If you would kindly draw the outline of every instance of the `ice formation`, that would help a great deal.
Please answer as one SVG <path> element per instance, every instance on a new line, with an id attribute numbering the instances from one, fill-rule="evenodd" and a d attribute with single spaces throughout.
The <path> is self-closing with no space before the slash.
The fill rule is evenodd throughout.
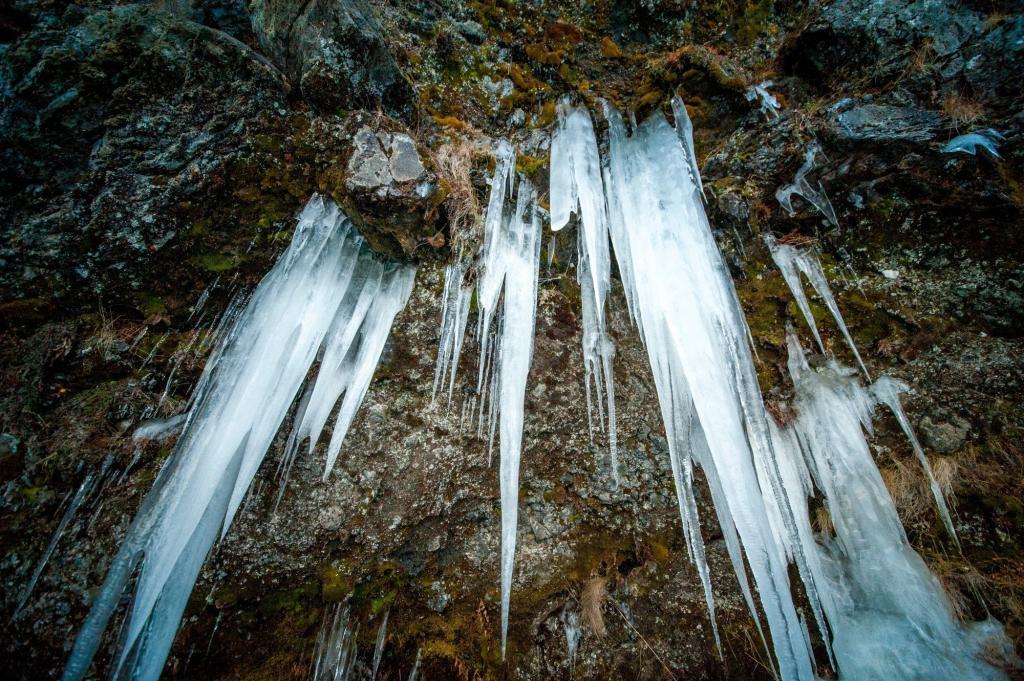
<path id="1" fill-rule="evenodd" d="M 811 142 L 805 151 L 804 162 L 798 170 L 792 183 L 776 190 L 776 199 L 791 217 L 796 214 L 792 206 L 792 195 L 796 194 L 802 197 L 810 203 L 835 226 L 838 226 L 838 220 L 831 204 L 819 180 L 817 190 L 807 181 L 806 177 L 815 166 L 815 159 L 821 149 L 817 142 Z"/>
<path id="2" fill-rule="evenodd" d="M 873 460 L 864 434 L 871 432 L 872 412 L 879 401 L 888 401 L 893 385 L 884 378 L 866 390 L 849 371 L 832 361 L 819 371 L 810 370 L 796 336 L 789 334 L 789 369 L 796 389 L 795 419 L 784 429 L 771 422 L 772 437 L 784 480 L 783 495 L 771 499 L 773 518 L 784 505 L 799 510 L 797 540 L 802 546 L 831 635 L 831 650 L 842 678 L 872 681 L 899 679 L 1005 679 L 1005 674 L 988 661 L 994 656 L 1012 660 L 1012 647 L 995 620 L 966 625 L 958 622 L 940 584 L 909 544 L 886 487 Z M 835 535 L 814 535 L 806 512 L 809 498 L 818 494 L 830 516 Z M 794 551 L 793 536 L 775 523 L 777 541 L 788 552 Z"/>
<path id="3" fill-rule="evenodd" d="M 769 80 L 756 85 L 752 86 L 745 91 L 745 96 L 748 101 L 758 101 L 760 105 L 760 111 L 766 118 L 771 119 L 778 116 L 781 108 L 776 97 L 766 89 L 774 85 L 773 81 Z"/>
<path id="4" fill-rule="evenodd" d="M 476 406 L 478 422 L 477 434 L 487 439 L 489 453 L 493 448 L 495 435 L 499 435 L 501 512 L 502 520 L 501 543 L 502 649 L 504 654 L 507 632 L 518 513 L 519 466 L 522 440 L 526 383 L 532 359 L 541 244 L 541 228 L 535 189 L 525 176 L 515 172 L 515 151 L 507 141 L 501 140 L 495 148 L 496 164 L 484 220 L 483 244 L 475 259 L 477 274 L 475 288 L 478 311 L 477 328 L 480 350 L 476 401 L 463 406 Z M 446 381 L 450 400 L 468 316 L 468 308 L 474 289 L 463 284 L 469 263 L 459 258 L 446 269 L 438 365 L 435 369 L 434 396 Z"/>
<path id="5" fill-rule="evenodd" d="M 801 273 L 808 279 L 837 324 L 865 377 L 869 375 L 847 327 L 818 258 L 808 251 L 798 249 L 792 245 L 779 244 L 772 234 L 767 233 L 764 238 L 773 259 L 783 276 L 822 353 L 826 352 L 810 307 L 807 296 L 800 279 Z"/>
<path id="6" fill-rule="evenodd" d="M 565 633 L 567 648 L 567 655 L 569 663 L 570 678 L 574 677 L 575 660 L 579 644 L 582 638 L 583 632 L 579 614 L 576 610 L 568 609 L 562 610 L 561 619 Z"/>
<path id="7" fill-rule="evenodd" d="M 941 150 L 944 153 L 962 153 L 976 155 L 979 147 L 985 150 L 996 158 L 1000 158 L 998 147 L 1005 138 L 1002 134 L 992 128 L 988 128 L 957 136 L 944 145 Z"/>
<path id="8" fill-rule="evenodd" d="M 796 421 L 782 429 L 765 412 L 754 368 L 745 320 L 703 209 L 685 106 L 675 97 L 676 131 L 658 112 L 630 131 L 615 108 L 605 105 L 609 142 L 603 176 L 552 169 L 552 225 L 560 228 L 572 207 L 554 196 L 605 197 L 607 223 L 627 303 L 648 352 L 664 422 L 687 549 L 703 583 L 712 624 L 716 618 L 693 489 L 693 464 L 699 465 L 706 475 L 727 549 L 755 623 L 767 622 L 777 675 L 786 681 L 817 679 L 807 623 L 795 606 L 788 567 L 794 565 L 830 662 L 844 678 L 863 680 L 941 678 L 946 669 L 965 679 L 1005 678 L 978 656 L 984 646 L 1012 654 L 998 623 L 958 624 L 938 583 L 909 545 L 864 438 L 877 402 L 891 407 L 915 443 L 898 400 L 899 385 L 883 377 L 869 391 L 835 363 L 822 375 L 810 371 L 798 347 L 790 362 L 797 388 Z M 823 348 L 799 275 L 805 275 L 829 309 L 865 373 L 819 262 L 811 255 L 769 240 L 769 246 L 819 344 Z M 808 503 L 822 498 L 836 526 L 836 538 L 817 537 L 812 529 Z M 565 120 L 576 113 L 566 108 L 556 135 L 568 135 Z M 814 151 L 809 152 L 796 185 L 813 165 Z M 940 513 L 952 532 L 947 509 L 938 494 Z M 573 162 L 573 155 L 552 156 L 552 164 Z M 589 120 L 575 135 L 594 137 Z"/>
<path id="9" fill-rule="evenodd" d="M 301 213 L 290 245 L 244 305 L 223 334 L 195 390 L 181 436 L 131 526 L 76 641 L 62 678 L 66 681 L 83 679 L 124 589 L 141 560 L 134 596 L 111 676 L 154 681 L 160 674 L 187 600 L 201 566 L 214 543 L 226 530 L 315 360 L 320 357 L 320 371 L 296 418 L 297 432 L 315 441 L 340 394 L 344 391 L 328 452 L 329 470 L 368 384 L 395 314 L 404 306 L 413 285 L 414 269 L 378 261 L 337 206 L 314 195 Z"/>
<path id="10" fill-rule="evenodd" d="M 390 610 L 386 610 L 378 629 L 374 652 L 372 662 L 371 681 L 376 681 L 378 669 L 382 658 L 386 640 L 387 626 Z"/>
<path id="11" fill-rule="evenodd" d="M 610 461 L 615 486 L 619 481 L 613 368 L 614 344 L 607 332 L 605 310 L 610 281 L 610 256 L 608 222 L 602 186 L 600 160 L 590 113 L 583 107 L 573 107 L 566 96 L 559 101 L 557 109 L 558 118 L 551 145 L 551 174 L 550 183 L 551 227 L 554 232 L 565 228 L 574 212 L 579 219 L 577 276 L 581 290 L 583 326 L 583 348 L 589 431 L 593 442 L 593 412 L 592 387 L 598 398 L 597 410 L 599 427 L 605 429 L 605 413 L 600 404 L 601 392 L 606 394 L 607 429 Z"/>
<path id="12" fill-rule="evenodd" d="M 357 678 L 352 675 L 357 659 L 357 646 L 358 626 L 354 631 L 350 629 L 349 612 L 347 607 L 339 603 L 331 608 L 326 609 L 324 619 L 318 636 L 311 681 L 347 681 L 351 678 Z"/>

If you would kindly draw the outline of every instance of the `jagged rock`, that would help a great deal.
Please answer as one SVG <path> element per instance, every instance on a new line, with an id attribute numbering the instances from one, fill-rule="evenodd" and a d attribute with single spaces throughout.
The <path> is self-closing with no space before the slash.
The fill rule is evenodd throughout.
<path id="1" fill-rule="evenodd" d="M 364 0 L 316 0 L 300 3 L 283 0 L 250 0 L 253 28 L 260 45 L 285 72 L 293 84 L 298 86 L 304 99 L 321 112 L 334 113 L 340 108 L 374 108 L 380 106 L 393 115 L 408 113 L 413 92 L 384 41 L 380 26 L 371 6 Z"/>
<path id="2" fill-rule="evenodd" d="M 902 141 L 925 142 L 934 138 L 941 120 L 937 113 L 912 107 L 886 105 L 848 99 L 843 99 L 829 109 L 829 121 L 837 137 L 849 141 L 869 140 L 883 142 Z"/>

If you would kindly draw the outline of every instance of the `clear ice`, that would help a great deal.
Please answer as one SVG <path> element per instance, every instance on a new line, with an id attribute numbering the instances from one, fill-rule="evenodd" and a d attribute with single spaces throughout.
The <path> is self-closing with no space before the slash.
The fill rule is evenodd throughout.
<path id="1" fill-rule="evenodd" d="M 992 128 L 988 128 L 957 136 L 944 145 L 941 150 L 944 153 L 962 153 L 976 155 L 979 147 L 985 150 L 996 158 L 1001 158 L 998 152 L 999 146 L 1006 137 Z"/>
<path id="2" fill-rule="evenodd" d="M 324 620 L 318 636 L 311 681 L 346 681 L 357 678 L 352 674 L 357 660 L 357 646 L 358 626 L 354 631 L 350 629 L 349 611 L 347 607 L 339 603 L 325 610 Z"/>
<path id="3" fill-rule="evenodd" d="M 796 214 L 792 206 L 792 195 L 796 194 L 802 197 L 810 203 L 823 215 L 827 218 L 832 225 L 838 227 L 838 220 L 833 207 L 827 196 L 819 180 L 817 190 L 807 181 L 806 177 L 814 167 L 817 154 L 821 152 L 820 145 L 816 142 L 811 142 L 805 151 L 804 162 L 798 170 L 792 183 L 776 190 L 776 199 L 791 217 Z"/>
<path id="4" fill-rule="evenodd" d="M 591 117 L 586 107 L 572 107 L 568 97 L 562 97 L 557 106 L 558 118 L 551 145 L 551 182 L 550 186 L 551 226 L 553 231 L 562 230 L 575 212 L 579 219 L 577 276 L 581 291 L 583 322 L 583 348 L 585 375 L 585 391 L 588 409 L 588 425 L 593 443 L 593 409 L 592 388 L 600 400 L 601 392 L 605 393 L 610 464 L 615 486 L 619 483 L 616 417 L 613 370 L 614 344 L 607 332 L 605 311 L 610 282 L 610 253 L 608 223 L 603 188 L 599 155 Z M 605 412 L 598 401 L 597 409 L 599 428 L 605 429 Z"/>
<path id="5" fill-rule="evenodd" d="M 344 392 L 329 448 L 328 471 L 372 375 L 395 314 L 403 307 L 410 293 L 415 272 L 411 267 L 380 263 L 336 205 L 315 195 L 302 211 L 290 245 L 224 331 L 195 389 L 180 438 L 133 522 L 82 627 L 62 677 L 66 681 L 84 678 L 107 624 L 135 570 L 139 566 L 134 595 L 111 676 L 155 681 L 159 676 L 199 570 L 216 540 L 225 533 L 255 474 L 317 358 L 321 369 L 296 418 L 297 432 L 315 442 L 340 393 Z"/>

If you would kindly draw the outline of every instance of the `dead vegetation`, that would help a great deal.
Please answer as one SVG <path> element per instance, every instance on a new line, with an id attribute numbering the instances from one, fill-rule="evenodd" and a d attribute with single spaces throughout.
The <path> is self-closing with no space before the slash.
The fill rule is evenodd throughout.
<path id="1" fill-rule="evenodd" d="M 596 576 L 588 581 L 584 587 L 580 597 L 580 604 L 583 623 L 598 636 L 603 636 L 607 634 L 607 630 L 602 613 L 603 606 L 608 596 L 608 577 Z"/>
<path id="2" fill-rule="evenodd" d="M 981 120 L 985 114 L 984 108 L 981 102 L 975 98 L 958 93 L 951 93 L 944 98 L 942 104 L 943 113 L 950 119 L 956 129 L 962 126 L 968 126 Z"/>
<path id="3" fill-rule="evenodd" d="M 485 145 L 468 138 L 460 139 L 442 144 L 433 154 L 433 164 L 440 180 L 442 203 L 447 214 L 452 244 L 457 244 L 470 233 L 480 220 L 482 212 L 480 201 L 472 182 L 472 170 L 477 160 L 488 155 L 489 151 Z"/>

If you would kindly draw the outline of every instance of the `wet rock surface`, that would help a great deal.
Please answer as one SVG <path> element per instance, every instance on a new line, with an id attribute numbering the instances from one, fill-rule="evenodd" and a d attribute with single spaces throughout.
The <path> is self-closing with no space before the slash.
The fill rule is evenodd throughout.
<path id="1" fill-rule="evenodd" d="M 164 679 L 299 678 L 305 675 L 324 609 L 345 599 L 360 622 L 360 655 L 369 655 L 381 613 L 390 611 L 383 671 L 404 679 L 421 649 L 425 678 L 769 678 L 704 487 L 699 502 L 724 644 L 718 659 L 697 574 L 687 560 L 648 361 L 616 287 L 611 302 L 623 485 L 611 489 L 604 438 L 587 438 L 573 227 L 545 242 L 533 364 L 527 395 L 518 544 L 508 659 L 500 660 L 498 594 L 498 480 L 485 443 L 461 409 L 475 387 L 476 347 L 468 341 L 453 407 L 430 402 L 448 232 L 445 204 L 454 186 L 434 163 L 440 146 L 510 137 L 521 149 L 517 168 L 544 188 L 554 100 L 569 91 L 599 111 L 599 96 L 644 115 L 678 91 L 690 106 L 711 219 L 749 321 L 766 401 L 783 404 L 792 396 L 785 370 L 784 326 L 804 324 L 761 240 L 766 232 L 818 250 L 858 347 L 874 374 L 890 373 L 914 387 L 904 403 L 955 507 L 963 555 L 950 548 L 897 424 L 880 417 L 871 445 L 911 539 L 965 618 L 999 617 L 1019 646 L 1024 634 L 1024 488 L 1021 483 L 1024 376 L 1024 278 L 1021 235 L 1024 171 L 1020 90 L 1023 17 L 1013 3 L 846 0 L 800 8 L 767 3 L 599 3 L 587 8 L 478 3 L 195 1 L 162 5 L 18 2 L 0 10 L 0 145 L 5 171 L 0 178 L 0 568 L 0 673 L 13 680 L 55 678 L 119 540 L 172 447 L 173 439 L 132 442 L 132 431 L 146 419 L 181 414 L 211 348 L 209 333 L 232 297 L 254 286 L 290 237 L 295 212 L 314 190 L 344 203 L 377 251 L 421 262 L 414 295 L 399 319 L 335 471 L 323 481 L 323 451 L 299 459 L 284 489 L 274 473 L 285 439 L 279 437 L 234 524 L 203 569 Z M 839 227 L 797 195 L 792 218 L 778 204 L 774 192 L 792 180 L 814 140 L 823 147 L 809 181 L 830 197 Z M 91 472 L 100 481 L 71 521 L 24 609 L 11 616 L 71 497 Z M 1000 158 L 941 153 L 942 145 L 958 134 L 990 127 L 1005 135 Z M 767 118 L 742 93 L 768 79 L 781 115 Z M 817 300 L 811 299 L 827 346 L 848 365 L 854 362 Z M 487 155 L 472 155 L 467 184 L 486 197 Z M 564 625 L 579 613 L 583 638 L 570 661 Z"/>

